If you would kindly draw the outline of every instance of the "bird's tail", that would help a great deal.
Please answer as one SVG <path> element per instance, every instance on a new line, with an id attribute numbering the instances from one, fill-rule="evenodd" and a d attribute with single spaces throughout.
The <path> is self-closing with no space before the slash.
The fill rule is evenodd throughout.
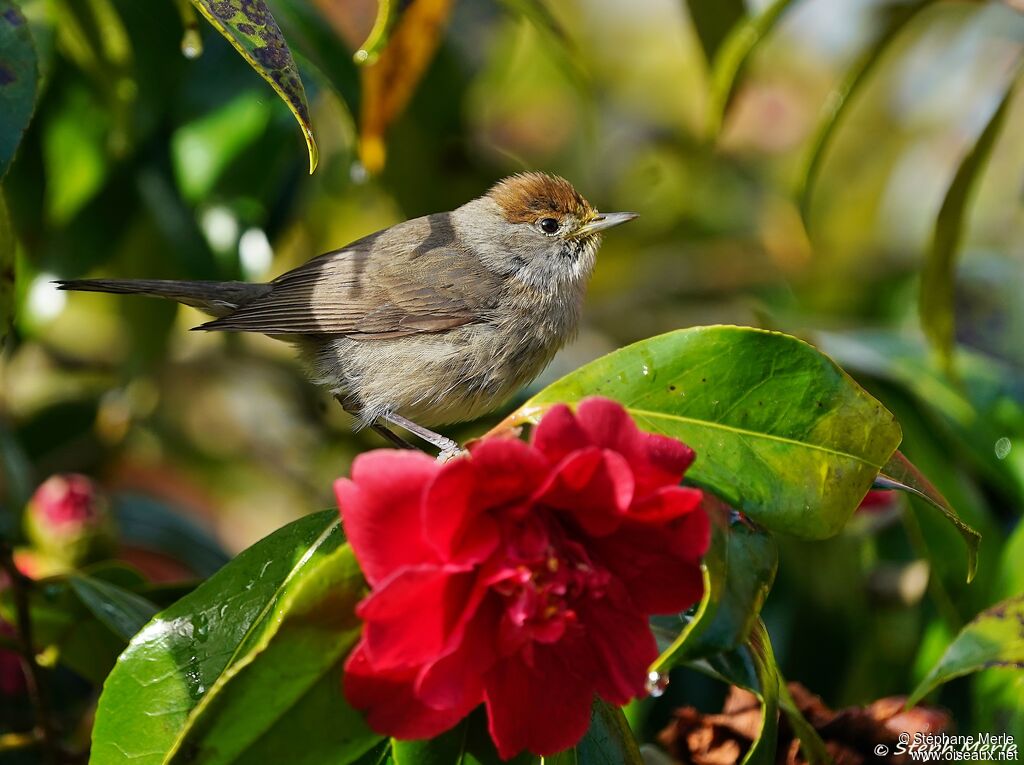
<path id="1" fill-rule="evenodd" d="M 253 300 L 266 294 L 273 288 L 267 284 L 252 284 L 234 281 L 226 282 L 204 281 L 131 279 L 83 279 L 79 280 L 61 280 L 57 282 L 60 290 L 85 291 L 124 294 L 138 294 L 169 299 L 197 308 L 216 317 L 227 316 Z"/>

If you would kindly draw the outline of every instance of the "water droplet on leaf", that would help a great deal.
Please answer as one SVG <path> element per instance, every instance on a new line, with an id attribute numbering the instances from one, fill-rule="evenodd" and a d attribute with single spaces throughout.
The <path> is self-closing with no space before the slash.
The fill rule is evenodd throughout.
<path id="1" fill-rule="evenodd" d="M 1009 454 L 1013 445 L 1012 444 L 1008 437 L 1000 437 L 995 443 L 994 449 L 997 459 L 1004 460 Z"/>
<path id="2" fill-rule="evenodd" d="M 185 30 L 181 43 L 181 51 L 185 58 L 193 60 L 202 55 L 203 47 L 201 37 L 197 29 L 190 28 Z"/>
<path id="3" fill-rule="evenodd" d="M 648 675 L 647 680 L 644 687 L 651 697 L 657 698 L 663 695 L 669 684 L 670 680 L 668 674 L 655 671 L 651 671 Z"/>

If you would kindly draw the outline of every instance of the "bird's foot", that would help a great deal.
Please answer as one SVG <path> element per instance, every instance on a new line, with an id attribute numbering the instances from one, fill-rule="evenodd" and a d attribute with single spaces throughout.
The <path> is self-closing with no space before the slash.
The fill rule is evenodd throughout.
<path id="1" fill-rule="evenodd" d="M 438 462 L 445 463 L 462 453 L 462 449 L 457 442 L 431 430 L 395 413 L 383 414 L 383 419 L 406 430 L 416 436 L 439 449 Z"/>

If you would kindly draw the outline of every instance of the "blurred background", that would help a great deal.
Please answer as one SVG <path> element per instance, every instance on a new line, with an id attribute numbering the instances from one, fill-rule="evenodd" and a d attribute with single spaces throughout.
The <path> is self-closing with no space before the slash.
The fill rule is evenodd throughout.
<path id="1" fill-rule="evenodd" d="M 218 566 L 218 548 L 231 555 L 293 518 L 333 505 L 331 485 L 360 451 L 385 445 L 373 432 L 351 432 L 352 419 L 306 380 L 288 345 L 262 337 L 188 332 L 203 319 L 197 311 L 155 300 L 57 292 L 51 280 L 86 276 L 267 280 L 309 258 L 404 219 L 456 207 L 512 172 L 534 168 L 566 176 L 600 210 L 637 210 L 640 220 L 605 237 L 580 332 L 531 390 L 618 346 L 658 333 L 698 324 L 737 323 L 796 333 L 825 350 L 896 414 L 906 433 L 903 450 L 983 535 L 978 580 L 965 585 L 963 543 L 937 514 L 891 501 L 861 512 L 840 538 L 811 545 L 784 540 L 779 576 L 764 613 L 782 669 L 837 708 L 908 691 L 940 655 L 953 634 L 982 608 L 1024 589 L 1024 254 L 1024 98 L 1010 99 L 988 162 L 978 174 L 957 253 L 955 364 L 943 364 L 925 341 L 918 315 L 919 280 L 947 189 L 1007 92 L 1024 48 L 1024 14 L 1010 2 L 887 2 L 872 0 L 794 1 L 752 52 L 719 127 L 712 55 L 737 14 L 764 12 L 765 2 L 686 3 L 680 0 L 455 1 L 435 56 L 387 136 L 387 161 L 377 174 L 359 158 L 359 75 L 351 56 L 374 22 L 374 1 L 276 0 L 269 2 L 300 67 L 320 152 L 319 169 L 310 177 L 304 141 L 284 103 L 205 21 L 186 34 L 189 15 L 173 0 L 26 0 L 45 80 L 33 120 L 3 184 L 16 244 L 15 323 L 3 356 L 0 435 L 6 527 L 18 529 L 18 509 L 47 475 L 74 470 L 95 477 L 123 507 L 125 532 L 201 576 Z M 961 731 L 1015 730 L 1024 745 L 1024 674 L 995 670 L 946 685 L 938 701 L 952 710 Z M 642 724 L 657 731 L 676 702 L 717 710 L 725 689 L 696 675 L 676 683 Z M 830 135 L 800 209 L 809 159 L 844 83 L 867 61 L 869 68 Z M 188 525 L 177 535 L 145 528 L 154 508 Z M 482 433 L 504 413 L 446 431 L 460 441 Z"/>

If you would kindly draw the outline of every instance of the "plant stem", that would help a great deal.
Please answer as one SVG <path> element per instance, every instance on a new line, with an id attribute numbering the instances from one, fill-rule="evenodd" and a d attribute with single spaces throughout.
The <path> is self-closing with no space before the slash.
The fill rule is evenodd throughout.
<path id="1" fill-rule="evenodd" d="M 7 574 L 15 606 L 17 618 L 18 649 L 26 670 L 26 685 L 35 713 L 36 724 L 40 734 L 45 760 L 53 765 L 58 765 L 61 760 L 54 722 L 52 717 L 48 691 L 42 669 L 36 660 L 28 595 L 33 584 L 32 580 L 21 573 L 14 561 L 12 548 L 4 541 L 0 541 L 0 567 Z"/>

